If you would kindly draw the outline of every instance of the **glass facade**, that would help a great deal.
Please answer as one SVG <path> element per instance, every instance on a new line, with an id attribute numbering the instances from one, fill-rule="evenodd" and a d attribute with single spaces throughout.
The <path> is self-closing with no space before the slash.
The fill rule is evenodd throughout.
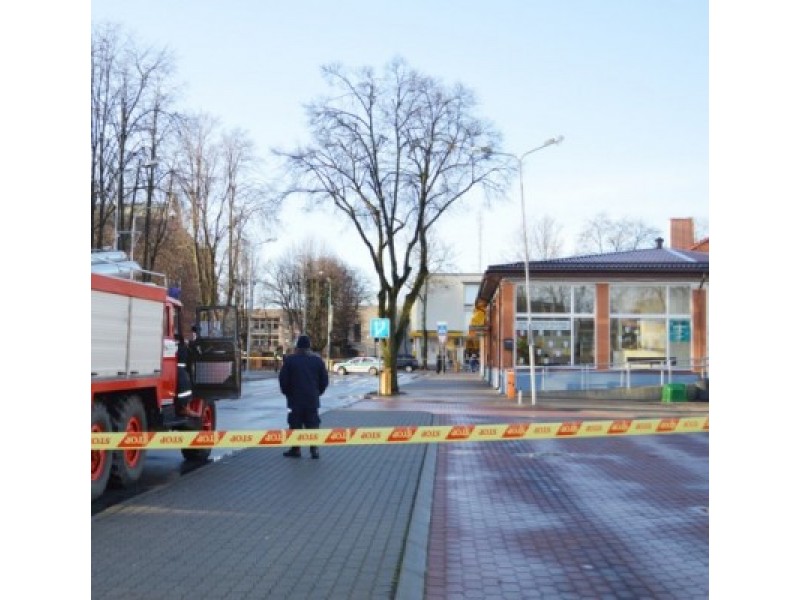
<path id="1" fill-rule="evenodd" d="M 690 285 L 610 285 L 611 358 L 613 367 L 663 365 L 667 360 L 677 368 L 689 368 L 691 357 L 691 301 Z"/>
<path id="2" fill-rule="evenodd" d="M 691 289 L 690 285 L 610 284 L 609 288 L 610 318 L 610 364 L 596 366 L 651 366 L 669 361 L 675 368 L 689 368 L 691 364 Z M 531 284 L 530 297 L 530 314 L 526 310 L 525 284 L 517 285 L 514 359 L 517 366 L 529 365 L 528 321 L 529 317 L 536 366 L 567 366 L 596 365 L 596 299 L 595 284 L 572 284 L 566 283 L 544 284 Z"/>
<path id="3" fill-rule="evenodd" d="M 534 348 L 535 364 L 543 366 L 569 366 L 594 363 L 595 338 L 594 314 L 595 310 L 595 285 L 549 284 L 533 284 L 531 288 L 531 306 L 530 323 Z M 528 316 L 525 310 L 526 300 L 524 285 L 517 285 L 516 303 L 517 307 L 515 358 L 517 365 L 529 365 Z"/>

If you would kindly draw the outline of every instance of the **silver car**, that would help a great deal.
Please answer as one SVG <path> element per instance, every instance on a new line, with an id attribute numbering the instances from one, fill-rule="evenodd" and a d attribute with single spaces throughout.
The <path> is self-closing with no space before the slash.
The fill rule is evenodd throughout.
<path id="1" fill-rule="evenodd" d="M 345 375 L 351 373 L 367 373 L 372 375 L 376 375 L 383 370 L 383 360 L 373 357 L 356 357 L 346 361 L 334 363 L 332 371 L 341 375 Z"/>

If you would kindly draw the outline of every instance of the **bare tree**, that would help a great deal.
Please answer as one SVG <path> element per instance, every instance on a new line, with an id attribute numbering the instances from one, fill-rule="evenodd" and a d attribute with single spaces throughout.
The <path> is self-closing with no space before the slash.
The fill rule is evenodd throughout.
<path id="1" fill-rule="evenodd" d="M 217 126 L 217 120 L 207 115 L 195 115 L 185 119 L 180 130 L 180 154 L 178 160 L 178 174 L 182 201 L 187 207 L 186 215 L 187 225 L 193 244 L 193 252 L 201 304 L 212 305 L 219 303 L 219 282 L 218 259 L 225 236 L 225 212 L 221 194 L 218 190 L 217 172 L 219 160 L 219 149 L 214 138 Z"/>
<path id="2" fill-rule="evenodd" d="M 577 251 L 585 253 L 602 253 L 635 250 L 647 246 L 651 246 L 660 234 L 659 230 L 646 224 L 641 220 L 625 218 L 613 220 L 604 211 L 586 221 L 578 237 Z"/>
<path id="3" fill-rule="evenodd" d="M 128 250 L 132 248 L 137 214 L 135 208 L 136 190 L 145 188 L 140 182 L 149 178 L 147 205 L 151 206 L 154 181 L 153 171 L 143 177 L 140 166 L 155 161 L 157 142 L 160 138 L 158 114 L 165 110 L 171 98 L 167 91 L 173 68 L 173 59 L 167 49 L 141 48 L 130 35 L 125 35 L 118 25 L 101 25 L 94 29 L 92 39 L 91 126 L 91 247 L 104 247 L 108 245 Z"/>
<path id="4" fill-rule="evenodd" d="M 227 213 L 227 230 L 228 236 L 226 248 L 227 262 L 227 274 L 225 294 L 225 304 L 245 305 L 242 298 L 234 298 L 238 283 L 245 281 L 248 277 L 247 273 L 243 273 L 241 265 L 244 245 L 251 238 L 255 239 L 257 232 L 266 232 L 269 228 L 269 216 L 277 214 L 275 197 L 269 194 L 267 186 L 257 180 L 255 176 L 259 163 L 255 157 L 254 145 L 248 135 L 242 129 L 235 129 L 222 135 L 220 147 L 223 174 L 222 184 L 225 209 Z"/>
<path id="5" fill-rule="evenodd" d="M 334 91 L 330 97 L 318 100 L 307 107 L 313 143 L 290 153 L 282 152 L 297 180 L 290 191 L 328 202 L 350 220 L 369 254 L 379 283 L 378 315 L 390 320 L 390 337 L 384 345 L 384 357 L 391 374 L 391 391 L 397 392 L 396 355 L 409 321 L 411 308 L 429 274 L 428 248 L 430 232 L 442 215 L 479 184 L 491 189 L 498 183 L 503 169 L 493 155 L 473 153 L 475 147 L 496 146 L 500 138 L 488 123 L 473 116 L 475 102 L 471 93 L 461 85 L 449 87 L 408 67 L 403 60 L 394 60 L 380 75 L 368 67 L 351 73 L 336 65 L 323 68 L 323 73 Z M 398 297 L 408 282 L 408 292 L 402 301 Z"/>
<path id="6" fill-rule="evenodd" d="M 562 234 L 563 230 L 562 226 L 556 222 L 550 215 L 545 215 L 538 219 L 534 219 L 532 240 L 533 250 L 531 255 L 536 260 L 547 260 L 562 257 L 563 239 Z"/>
<path id="7" fill-rule="evenodd" d="M 91 73 L 91 248 L 102 248 L 106 245 L 105 232 L 110 224 L 109 220 L 113 215 L 113 184 L 116 180 L 113 176 L 113 169 L 116 144 L 112 129 L 114 110 L 114 85 L 112 70 L 116 58 L 119 34 L 117 28 L 106 26 L 92 33 Z"/>
<path id="8" fill-rule="evenodd" d="M 563 256 L 562 252 L 563 242 L 562 226 L 548 215 L 533 220 L 530 234 L 527 238 L 529 243 L 528 256 L 533 260 L 547 260 Z M 520 262 L 525 260 L 525 236 L 520 226 L 505 259 L 508 262 Z"/>
<path id="9" fill-rule="evenodd" d="M 326 347 L 328 318 L 327 285 L 330 280 L 331 304 L 335 307 L 331 332 L 331 345 L 341 353 L 348 338 L 350 326 L 358 321 L 359 308 L 367 296 L 367 287 L 363 276 L 323 249 L 319 249 L 308 239 L 302 247 L 294 246 L 282 254 L 268 269 L 264 278 L 267 302 L 282 309 L 287 317 L 289 327 L 293 334 L 307 333 L 311 337 L 314 350 L 321 351 Z"/>

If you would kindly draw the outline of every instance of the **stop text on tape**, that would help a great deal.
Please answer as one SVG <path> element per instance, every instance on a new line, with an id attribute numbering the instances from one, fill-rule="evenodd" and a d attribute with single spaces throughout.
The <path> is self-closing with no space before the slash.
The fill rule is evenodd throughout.
<path id="1" fill-rule="evenodd" d="M 545 422 L 432 426 L 357 427 L 308 430 L 276 429 L 272 430 L 131 432 L 91 432 L 91 450 L 235 448 L 294 446 L 349 446 L 356 445 L 471 442 L 581 438 L 606 436 L 617 437 L 644 435 L 662 435 L 682 433 L 701 433 L 709 431 L 709 418 L 706 416 L 683 418 L 600 420 L 581 420 L 558 422 Z"/>

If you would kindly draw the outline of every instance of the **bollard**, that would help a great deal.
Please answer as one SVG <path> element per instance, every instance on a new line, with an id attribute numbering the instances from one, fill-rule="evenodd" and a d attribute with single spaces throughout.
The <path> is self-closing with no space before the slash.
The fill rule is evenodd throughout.
<path id="1" fill-rule="evenodd" d="M 508 369 L 506 373 L 506 393 L 508 399 L 513 399 L 516 391 L 515 380 L 515 373 L 514 369 Z"/>

